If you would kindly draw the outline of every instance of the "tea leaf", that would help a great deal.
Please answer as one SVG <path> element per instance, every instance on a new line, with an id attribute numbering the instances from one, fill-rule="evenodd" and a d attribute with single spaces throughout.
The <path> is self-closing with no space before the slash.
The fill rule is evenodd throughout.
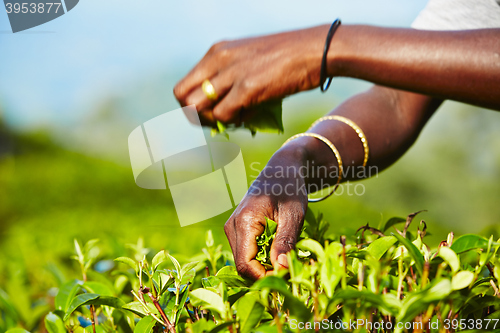
<path id="1" fill-rule="evenodd" d="M 119 262 L 120 262 L 125 264 L 132 268 L 136 273 L 137 275 L 139 271 L 139 267 L 136 261 L 130 258 L 126 257 L 120 257 L 113 260 Z"/>
<path id="2" fill-rule="evenodd" d="M 237 303 L 237 312 L 240 324 L 240 332 L 245 333 L 249 332 L 255 327 L 256 327 L 260 320 L 264 311 L 264 306 L 259 302 L 257 297 L 253 294 L 247 294 L 239 299 Z"/>
<path id="3" fill-rule="evenodd" d="M 102 283 L 94 281 L 88 281 L 83 284 L 83 288 L 89 292 L 90 293 L 91 293 L 108 296 L 114 296 L 114 291 L 112 290 L 106 285 Z"/>
<path id="4" fill-rule="evenodd" d="M 223 317 L 225 313 L 225 307 L 222 299 L 219 295 L 212 291 L 202 288 L 192 290 L 190 295 L 191 303 L 195 306 L 200 306 L 206 309 L 212 310 L 217 312 Z"/>
<path id="5" fill-rule="evenodd" d="M 388 250 L 397 242 L 397 238 L 393 236 L 386 236 L 377 239 L 370 244 L 365 250 L 367 252 L 371 255 L 378 260 L 380 260 L 387 250 Z"/>
<path id="6" fill-rule="evenodd" d="M 17 328 L 12 328 L 6 331 L 5 333 L 30 333 L 30 332 L 22 328 L 16 327 Z"/>
<path id="7" fill-rule="evenodd" d="M 97 294 L 88 293 L 86 294 L 81 294 L 74 297 L 64 317 L 64 320 L 67 320 L 72 313 L 79 307 L 85 305 L 104 305 L 120 309 L 125 305 L 124 301 L 116 297 L 110 296 L 101 296 Z"/>
<path id="8" fill-rule="evenodd" d="M 44 320 L 45 326 L 48 332 L 51 333 L 66 333 L 66 330 L 63 322 L 61 318 L 50 311 L 46 316 Z"/>
<path id="9" fill-rule="evenodd" d="M 271 237 L 276 231 L 277 227 L 277 223 L 274 221 L 266 217 L 266 226 L 265 233 L 266 231 L 266 236 Z"/>
<path id="10" fill-rule="evenodd" d="M 152 265 L 154 272 L 160 264 L 167 258 L 164 250 L 160 250 L 153 258 L 152 261 Z"/>
<path id="11" fill-rule="evenodd" d="M 59 290 L 55 298 L 54 303 L 56 309 L 61 311 L 66 312 L 73 298 L 79 290 L 82 282 L 77 280 L 71 280 L 62 285 Z"/>
<path id="12" fill-rule="evenodd" d="M 383 295 L 373 293 L 369 291 L 365 290 L 360 291 L 358 290 L 342 290 L 333 297 L 336 299 L 352 302 L 368 302 L 384 310 L 393 315 L 396 314 L 397 309 L 395 306 L 396 302 L 391 302 L 391 304 L 386 303 Z"/>
<path id="13" fill-rule="evenodd" d="M 488 246 L 488 240 L 480 236 L 472 234 L 468 234 L 460 237 L 455 240 L 452 244 L 451 249 L 455 251 L 458 254 L 474 249 L 486 249 Z"/>
<path id="14" fill-rule="evenodd" d="M 474 278 L 474 273 L 473 273 L 469 271 L 461 271 L 459 272 L 453 276 L 451 283 L 451 288 L 454 290 L 459 290 L 467 287 L 473 282 Z"/>
<path id="15" fill-rule="evenodd" d="M 253 290 L 269 289 L 273 291 L 277 291 L 282 294 L 285 298 L 283 305 L 285 309 L 289 311 L 291 316 L 303 321 L 307 321 L 311 316 L 311 312 L 307 308 L 302 301 L 297 298 L 288 290 L 286 282 L 282 279 L 276 276 L 268 276 L 257 281 L 252 287 Z"/>
<path id="16" fill-rule="evenodd" d="M 439 250 L 438 255 L 445 260 L 445 262 L 449 265 L 452 270 L 454 274 L 459 270 L 460 266 L 460 261 L 458 256 L 453 250 L 448 247 L 444 246 L 441 246 Z"/>
<path id="17" fill-rule="evenodd" d="M 424 257 L 423 256 L 415 245 L 401 235 L 392 233 L 392 235 L 396 237 L 400 243 L 404 245 L 415 262 L 415 266 L 420 274 L 423 274 Z"/>
<path id="18" fill-rule="evenodd" d="M 217 333 L 222 331 L 234 323 L 233 321 L 229 321 L 218 325 L 208 332 L 209 333 Z"/>
<path id="19" fill-rule="evenodd" d="M 304 251 L 309 251 L 313 253 L 320 262 L 323 262 L 325 259 L 325 253 L 322 247 L 316 240 L 310 239 L 303 239 L 296 244 L 296 247 Z"/>
<path id="20" fill-rule="evenodd" d="M 273 101 L 268 101 L 261 104 L 253 107 L 255 114 L 248 120 L 244 122 L 244 127 L 249 129 L 253 133 L 259 132 L 276 133 L 283 133 L 284 131 L 282 119 L 282 100 L 277 100 Z"/>
<path id="21" fill-rule="evenodd" d="M 434 280 L 426 289 L 415 293 L 404 299 L 403 304 L 398 315 L 398 321 L 404 322 L 412 319 L 420 312 L 427 310 L 430 303 L 441 300 L 450 294 L 452 290 L 451 287 L 451 283 L 449 279 L 443 279 Z"/>
<path id="22" fill-rule="evenodd" d="M 122 309 L 127 310 L 141 317 L 147 316 L 150 312 L 156 315 L 160 315 L 158 311 L 153 304 L 147 302 L 147 306 L 148 310 L 147 311 L 139 301 L 133 301 L 122 306 Z"/>
<path id="23" fill-rule="evenodd" d="M 65 320 L 67 320 L 72 313 L 79 307 L 86 304 L 88 302 L 98 298 L 100 296 L 97 294 L 93 294 L 90 293 L 86 294 L 81 294 L 74 297 L 71 302 L 65 314 L 64 319 Z"/>
<path id="24" fill-rule="evenodd" d="M 101 305 L 103 305 L 115 308 L 120 309 L 125 305 L 125 302 L 119 298 L 112 296 L 108 296 L 102 295 L 104 296 L 100 296 L 97 299 L 88 301 L 86 304 Z"/>
<path id="25" fill-rule="evenodd" d="M 181 271 L 181 267 L 178 261 L 173 257 L 169 254 L 167 254 L 170 259 L 174 265 L 175 268 L 177 273 L 178 278 L 180 279 L 182 278 Z"/>
<path id="26" fill-rule="evenodd" d="M 270 255 L 270 251 L 277 227 L 277 223 L 274 221 L 266 217 L 266 224 L 264 232 L 259 236 L 256 237 L 258 252 L 255 258 L 257 260 L 268 270 L 272 270 L 273 268 L 271 264 Z"/>
<path id="27" fill-rule="evenodd" d="M 221 282 L 222 281 L 218 278 L 214 276 L 208 276 L 210 277 L 202 278 L 202 284 L 204 288 L 212 287 L 214 288 L 218 286 Z"/>
<path id="28" fill-rule="evenodd" d="M 251 283 L 251 282 L 238 275 L 236 268 L 233 266 L 225 266 L 219 270 L 216 275 L 216 277 L 220 279 L 222 281 L 229 287 L 247 287 L 252 284 Z"/>
<path id="29" fill-rule="evenodd" d="M 390 228 L 392 226 L 406 221 L 406 219 L 404 218 L 398 217 L 394 217 L 392 218 L 391 218 L 387 221 L 382 230 L 384 232 Z"/>
<path id="30" fill-rule="evenodd" d="M 181 276 L 183 276 L 198 265 L 199 262 L 197 261 L 193 262 L 191 262 L 184 265 L 181 270 Z"/>
<path id="31" fill-rule="evenodd" d="M 156 320 L 151 316 L 147 316 L 143 318 L 137 323 L 137 324 L 134 330 L 134 333 L 148 333 L 152 332 L 153 328 L 156 324 Z"/>

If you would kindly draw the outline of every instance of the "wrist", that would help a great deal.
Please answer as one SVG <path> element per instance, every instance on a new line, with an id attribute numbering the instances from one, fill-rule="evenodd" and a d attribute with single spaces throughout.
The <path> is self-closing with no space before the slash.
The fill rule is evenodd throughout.
<path id="1" fill-rule="evenodd" d="M 298 179 L 302 182 L 307 182 L 307 176 L 308 160 L 308 152 L 306 148 L 301 140 L 293 140 L 285 145 L 275 152 L 269 161 L 266 166 L 266 173 L 269 177 L 271 173 L 276 179 L 280 179 L 286 182 L 290 181 L 293 179 Z"/>
<path id="2" fill-rule="evenodd" d="M 280 165 L 291 167 L 300 167 L 306 165 L 309 158 L 309 154 L 308 150 L 305 146 L 304 142 L 301 142 L 303 138 L 299 138 L 292 141 L 283 146 L 273 154 L 268 164 L 273 166 Z"/>
<path id="3" fill-rule="evenodd" d="M 352 27 L 347 25 L 340 25 L 337 30 L 331 41 L 329 51 L 327 57 L 327 71 L 328 77 L 334 77 L 347 76 L 348 70 L 347 66 L 351 57 L 351 53 L 349 43 L 353 37 L 351 33 Z"/>

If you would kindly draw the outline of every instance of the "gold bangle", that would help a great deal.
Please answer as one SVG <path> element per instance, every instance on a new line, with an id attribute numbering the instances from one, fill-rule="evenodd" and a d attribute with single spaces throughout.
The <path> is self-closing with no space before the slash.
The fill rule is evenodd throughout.
<path id="1" fill-rule="evenodd" d="M 367 139 L 364 133 L 359 126 L 349 119 L 346 118 L 341 116 L 335 115 L 328 115 L 330 116 L 325 116 L 320 118 L 313 123 L 310 127 L 309 130 L 316 125 L 321 122 L 325 120 L 336 120 L 344 123 L 353 128 L 360 139 L 363 146 L 364 152 L 363 168 L 364 167 L 366 167 L 368 161 L 369 155 L 369 149 Z"/>
<path id="2" fill-rule="evenodd" d="M 319 202 L 324 200 L 331 196 L 337 189 L 339 185 L 342 178 L 343 170 L 343 164 L 339 152 L 330 140 L 323 136 L 315 133 L 305 132 L 307 133 L 300 133 L 293 136 L 286 140 L 282 146 L 286 145 L 289 142 L 297 138 L 302 137 L 313 137 L 325 143 L 332 151 L 337 159 L 338 165 L 340 171 L 338 175 L 337 183 L 334 186 L 333 190 L 328 194 L 324 197 L 317 199 L 312 199 L 308 198 L 308 202 Z"/>

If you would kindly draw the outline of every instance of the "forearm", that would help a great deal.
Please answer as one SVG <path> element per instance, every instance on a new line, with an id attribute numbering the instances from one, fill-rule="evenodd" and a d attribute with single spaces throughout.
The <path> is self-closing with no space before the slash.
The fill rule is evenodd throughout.
<path id="1" fill-rule="evenodd" d="M 328 75 L 333 76 L 344 76 L 362 79 L 385 86 L 432 96 L 442 99 L 450 99 L 489 108 L 500 110 L 500 29 L 493 29 L 462 31 L 423 31 L 410 29 L 382 28 L 370 26 L 344 25 L 339 28 L 332 41 L 328 55 Z"/>
<path id="2" fill-rule="evenodd" d="M 351 127 L 339 121 L 331 120 L 322 121 L 309 130 L 311 132 L 320 134 L 332 142 L 339 151 L 343 164 L 345 174 L 344 180 L 355 179 L 359 177 L 370 176 L 368 171 L 371 170 L 371 176 L 389 166 L 405 153 L 414 142 L 423 127 L 432 114 L 440 106 L 441 101 L 424 96 L 383 87 L 376 86 L 366 92 L 355 96 L 343 103 L 334 110 L 330 114 L 343 116 L 353 121 L 362 129 L 367 139 L 370 151 L 368 164 L 365 173 L 358 173 L 363 163 L 364 153 L 363 147 L 359 137 Z M 309 168 L 307 183 L 319 185 L 334 185 L 337 180 L 335 176 L 338 169 L 337 159 L 327 145 L 319 140 L 309 137 L 302 137 L 289 142 L 279 150 L 270 162 L 271 166 L 287 155 L 292 153 L 296 156 L 303 152 L 301 163 Z"/>

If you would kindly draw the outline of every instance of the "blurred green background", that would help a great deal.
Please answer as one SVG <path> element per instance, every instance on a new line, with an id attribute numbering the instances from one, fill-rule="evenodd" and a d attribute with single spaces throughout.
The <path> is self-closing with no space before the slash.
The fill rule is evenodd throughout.
<path id="1" fill-rule="evenodd" d="M 152 0 L 160 10 L 123 6 L 119 8 L 100 2 L 89 0 L 78 5 L 70 15 L 23 34 L 9 34 L 7 20 L 0 23 L 0 42 L 5 46 L 0 63 L 0 215 L 0 296 L 9 295 L 27 309 L 66 279 L 74 277 L 69 259 L 75 238 L 84 241 L 94 238 L 101 239 L 102 252 L 117 256 L 126 253 L 125 245 L 143 236 L 147 245 L 156 249 L 165 248 L 178 255 L 188 257 L 200 251 L 206 230 L 212 229 L 216 240 L 228 248 L 222 228 L 230 212 L 188 227 L 180 228 L 169 191 L 145 190 L 135 185 L 128 155 L 127 138 L 131 131 L 146 120 L 178 107 L 171 92 L 175 83 L 185 75 L 213 42 L 222 39 L 284 30 L 329 22 L 338 15 L 347 23 L 361 23 L 407 27 L 425 4 L 424 0 L 403 4 L 397 0 L 365 4 L 320 2 L 313 5 L 280 1 L 273 5 L 262 1 L 250 5 L 225 2 L 216 10 L 190 1 L 172 6 Z M 375 227 L 393 216 L 403 216 L 422 209 L 428 210 L 417 218 L 427 221 L 430 243 L 436 245 L 448 232 L 498 234 L 500 210 L 500 115 L 495 112 L 447 101 L 428 124 L 415 145 L 400 161 L 377 177 L 363 182 L 365 193 L 361 196 L 335 196 L 312 207 L 323 212 L 337 234 L 355 229 L 367 223 Z M 231 133 L 230 140 L 242 148 L 249 182 L 257 176 L 249 167 L 256 161 L 263 167 L 272 154 L 289 136 L 305 130 L 315 120 L 349 97 L 368 88 L 370 84 L 348 79 L 335 79 L 328 93 L 323 95 L 317 90 L 286 98 L 283 105 L 285 133 L 281 135 L 259 134 L 254 138 L 246 131 Z M 28 290 L 26 298 L 14 297 L 20 289 Z M 91 19 L 94 25 L 84 24 Z"/>

